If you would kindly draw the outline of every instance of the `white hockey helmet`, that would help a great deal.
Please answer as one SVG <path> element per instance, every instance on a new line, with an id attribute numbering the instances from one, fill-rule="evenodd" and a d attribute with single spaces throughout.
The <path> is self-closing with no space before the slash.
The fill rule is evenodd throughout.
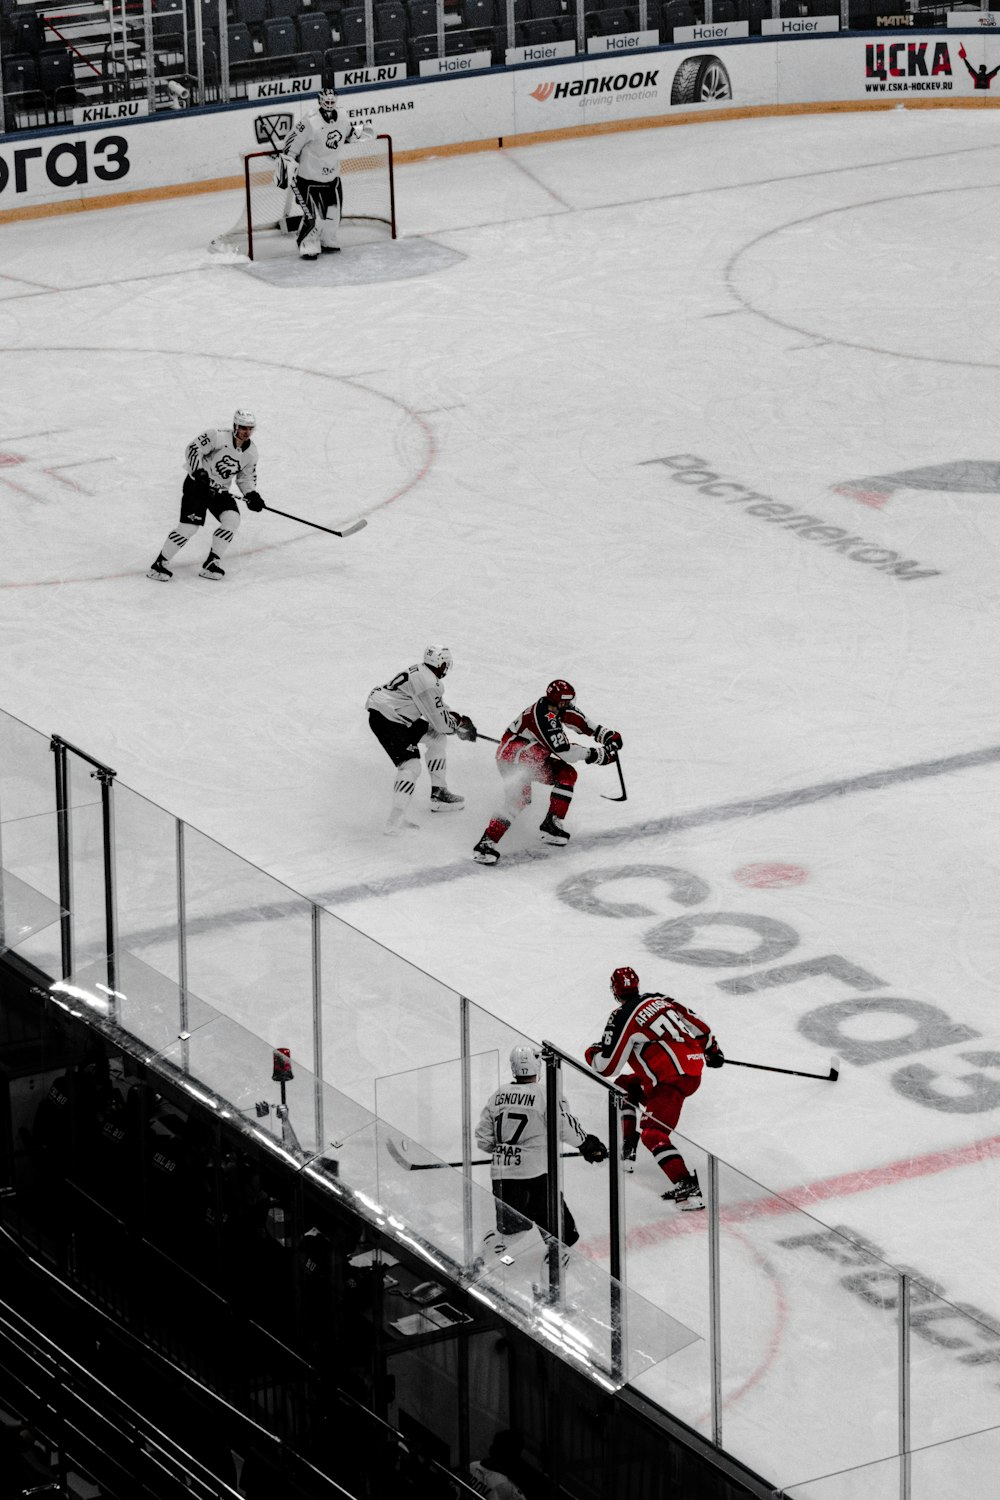
<path id="1" fill-rule="evenodd" d="M 453 664 L 452 654 L 449 648 L 442 646 L 429 646 L 424 650 L 423 661 L 439 678 L 443 678 L 450 669 Z"/>
<path id="2" fill-rule="evenodd" d="M 514 1080 L 521 1080 L 537 1077 L 538 1073 L 538 1054 L 528 1046 L 518 1045 L 511 1050 L 510 1057 L 511 1074 Z"/>
<path id="3" fill-rule="evenodd" d="M 234 430 L 238 427 L 243 427 L 251 429 L 255 429 L 256 425 L 256 418 L 254 413 L 246 409 L 236 409 L 233 418 L 233 424 Z"/>
<path id="4" fill-rule="evenodd" d="M 320 91 L 318 98 L 318 106 L 323 119 L 329 123 L 337 118 L 337 96 L 333 88 L 325 88 Z"/>

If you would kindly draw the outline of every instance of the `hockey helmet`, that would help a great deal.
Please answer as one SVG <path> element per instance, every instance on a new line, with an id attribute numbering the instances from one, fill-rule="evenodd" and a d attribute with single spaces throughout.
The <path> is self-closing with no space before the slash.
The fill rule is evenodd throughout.
<path id="1" fill-rule="evenodd" d="M 516 1080 L 522 1080 L 537 1077 L 538 1071 L 538 1054 L 528 1046 L 520 1045 L 512 1049 L 510 1055 L 510 1062 L 512 1078 Z"/>
<path id="2" fill-rule="evenodd" d="M 428 646 L 424 652 L 423 661 L 440 679 L 449 671 L 453 663 L 452 654 L 449 648 L 442 646 Z"/>
<path id="3" fill-rule="evenodd" d="M 548 684 L 545 693 L 546 699 L 560 709 L 566 709 L 572 707 L 575 701 L 576 692 L 572 684 L 563 679 L 555 679 Z"/>
<path id="4" fill-rule="evenodd" d="M 319 110 L 324 120 L 329 123 L 337 119 L 337 96 L 333 88 L 326 88 L 320 91 L 318 102 Z"/>
<path id="5" fill-rule="evenodd" d="M 639 994 L 639 979 L 634 969 L 628 966 L 624 966 L 615 969 L 612 973 L 610 982 L 611 992 L 616 1003 L 620 1003 L 629 998 Z"/>
<path id="6" fill-rule="evenodd" d="M 253 430 L 256 426 L 256 418 L 254 413 L 246 409 L 236 409 L 233 418 L 233 424 L 234 430 L 238 427 L 244 427 Z"/>

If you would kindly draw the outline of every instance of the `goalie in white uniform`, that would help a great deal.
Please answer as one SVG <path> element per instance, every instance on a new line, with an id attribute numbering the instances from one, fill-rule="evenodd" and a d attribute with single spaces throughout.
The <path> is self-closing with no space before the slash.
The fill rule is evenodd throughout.
<path id="1" fill-rule="evenodd" d="M 345 111 L 339 109 L 334 89 L 325 89 L 319 94 L 318 109 L 303 117 L 290 135 L 280 154 L 275 173 L 275 183 L 280 187 L 290 186 L 303 215 L 297 238 L 300 257 L 315 261 L 321 252 L 339 252 L 338 235 L 343 201 L 339 154 L 343 146 L 355 140 L 374 138 L 375 130 L 371 122 L 351 123 Z"/>
<path id="2" fill-rule="evenodd" d="M 228 549 L 241 522 L 237 501 L 231 489 L 233 480 L 250 511 L 262 511 L 266 505 L 256 489 L 257 448 L 251 438 L 257 422 L 253 413 L 242 408 L 234 412 L 232 428 L 207 429 L 196 436 L 187 447 L 185 455 L 187 472 L 183 484 L 179 522 L 169 532 L 161 550 L 147 572 L 147 577 L 159 581 L 170 581 L 173 575 L 167 564 L 206 521 L 210 512 L 217 522 L 209 552 L 199 576 L 218 581 L 226 574 L 219 561 Z"/>
<path id="3" fill-rule="evenodd" d="M 392 808 L 384 832 L 392 835 L 418 826 L 406 817 L 421 770 L 420 746 L 423 742 L 431 784 L 431 811 L 461 808 L 464 798 L 446 788 L 446 737 L 456 733 L 460 739 L 474 741 L 478 734 L 471 719 L 448 708 L 442 700 L 440 683 L 453 663 L 450 648 L 431 646 L 424 651 L 423 661 L 404 670 L 370 693 L 366 702 L 371 729 L 395 766 Z"/>

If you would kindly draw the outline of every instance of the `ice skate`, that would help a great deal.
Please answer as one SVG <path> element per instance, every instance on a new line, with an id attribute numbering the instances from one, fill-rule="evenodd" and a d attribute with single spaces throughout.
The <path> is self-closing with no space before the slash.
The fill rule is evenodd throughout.
<path id="1" fill-rule="evenodd" d="M 225 575 L 225 571 L 219 564 L 214 553 L 210 553 L 203 566 L 199 571 L 199 576 L 216 581 L 224 579 Z"/>
<path id="2" fill-rule="evenodd" d="M 161 557 L 158 556 L 147 571 L 147 577 L 158 581 L 170 581 L 173 576 L 172 571 L 167 568 Z"/>
<path id="3" fill-rule="evenodd" d="M 499 1259 L 506 1255 L 508 1247 L 497 1231 L 490 1231 L 484 1236 L 483 1247 L 483 1255 Z"/>
<path id="4" fill-rule="evenodd" d="M 396 836 L 416 830 L 420 826 L 415 822 L 407 817 L 403 808 L 392 808 L 383 830 L 384 834 L 388 836 Z"/>
<path id="5" fill-rule="evenodd" d="M 443 787 L 433 787 L 430 794 L 431 810 L 434 812 L 451 809 L 457 810 L 464 805 L 465 798 Z"/>
<path id="6" fill-rule="evenodd" d="M 498 861 L 500 856 L 496 844 L 484 835 L 474 847 L 473 856 L 476 862 L 486 865 L 495 865 Z"/>
<path id="7" fill-rule="evenodd" d="M 557 818 L 550 810 L 539 827 L 544 841 L 556 845 L 563 845 L 569 841 L 570 835 L 559 818 Z"/>
<path id="8" fill-rule="evenodd" d="M 621 1148 L 621 1159 L 625 1166 L 625 1171 L 633 1172 L 640 1137 L 638 1132 L 630 1131 L 623 1137 Z"/>
<path id="9" fill-rule="evenodd" d="M 676 1202 L 679 1208 L 683 1211 L 704 1210 L 705 1204 L 696 1172 L 687 1175 L 671 1189 L 661 1195 L 664 1200 Z"/>

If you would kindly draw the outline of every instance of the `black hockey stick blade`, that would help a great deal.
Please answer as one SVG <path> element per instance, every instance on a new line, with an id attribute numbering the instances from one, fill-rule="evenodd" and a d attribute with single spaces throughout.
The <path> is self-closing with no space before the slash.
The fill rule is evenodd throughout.
<path id="1" fill-rule="evenodd" d="M 285 512 L 265 503 L 263 508 L 270 512 L 341 538 L 352 535 L 367 526 L 367 519 L 361 518 L 339 530 L 324 526 L 293 514 Z"/>
<path id="2" fill-rule="evenodd" d="M 837 1081 L 839 1077 L 839 1059 L 834 1056 L 831 1060 L 831 1065 L 828 1073 L 817 1073 L 790 1069 L 769 1065 L 764 1065 L 736 1060 L 727 1056 L 724 1061 L 726 1065 L 738 1066 L 808 1078 L 812 1078 L 824 1081 Z"/>
<path id="3" fill-rule="evenodd" d="M 620 795 L 616 796 L 609 796 L 606 794 L 601 794 L 604 800 L 611 800 L 617 802 L 622 802 L 627 800 L 627 793 L 625 785 L 619 756 L 615 754 L 614 761 L 617 770 L 621 789 Z"/>

